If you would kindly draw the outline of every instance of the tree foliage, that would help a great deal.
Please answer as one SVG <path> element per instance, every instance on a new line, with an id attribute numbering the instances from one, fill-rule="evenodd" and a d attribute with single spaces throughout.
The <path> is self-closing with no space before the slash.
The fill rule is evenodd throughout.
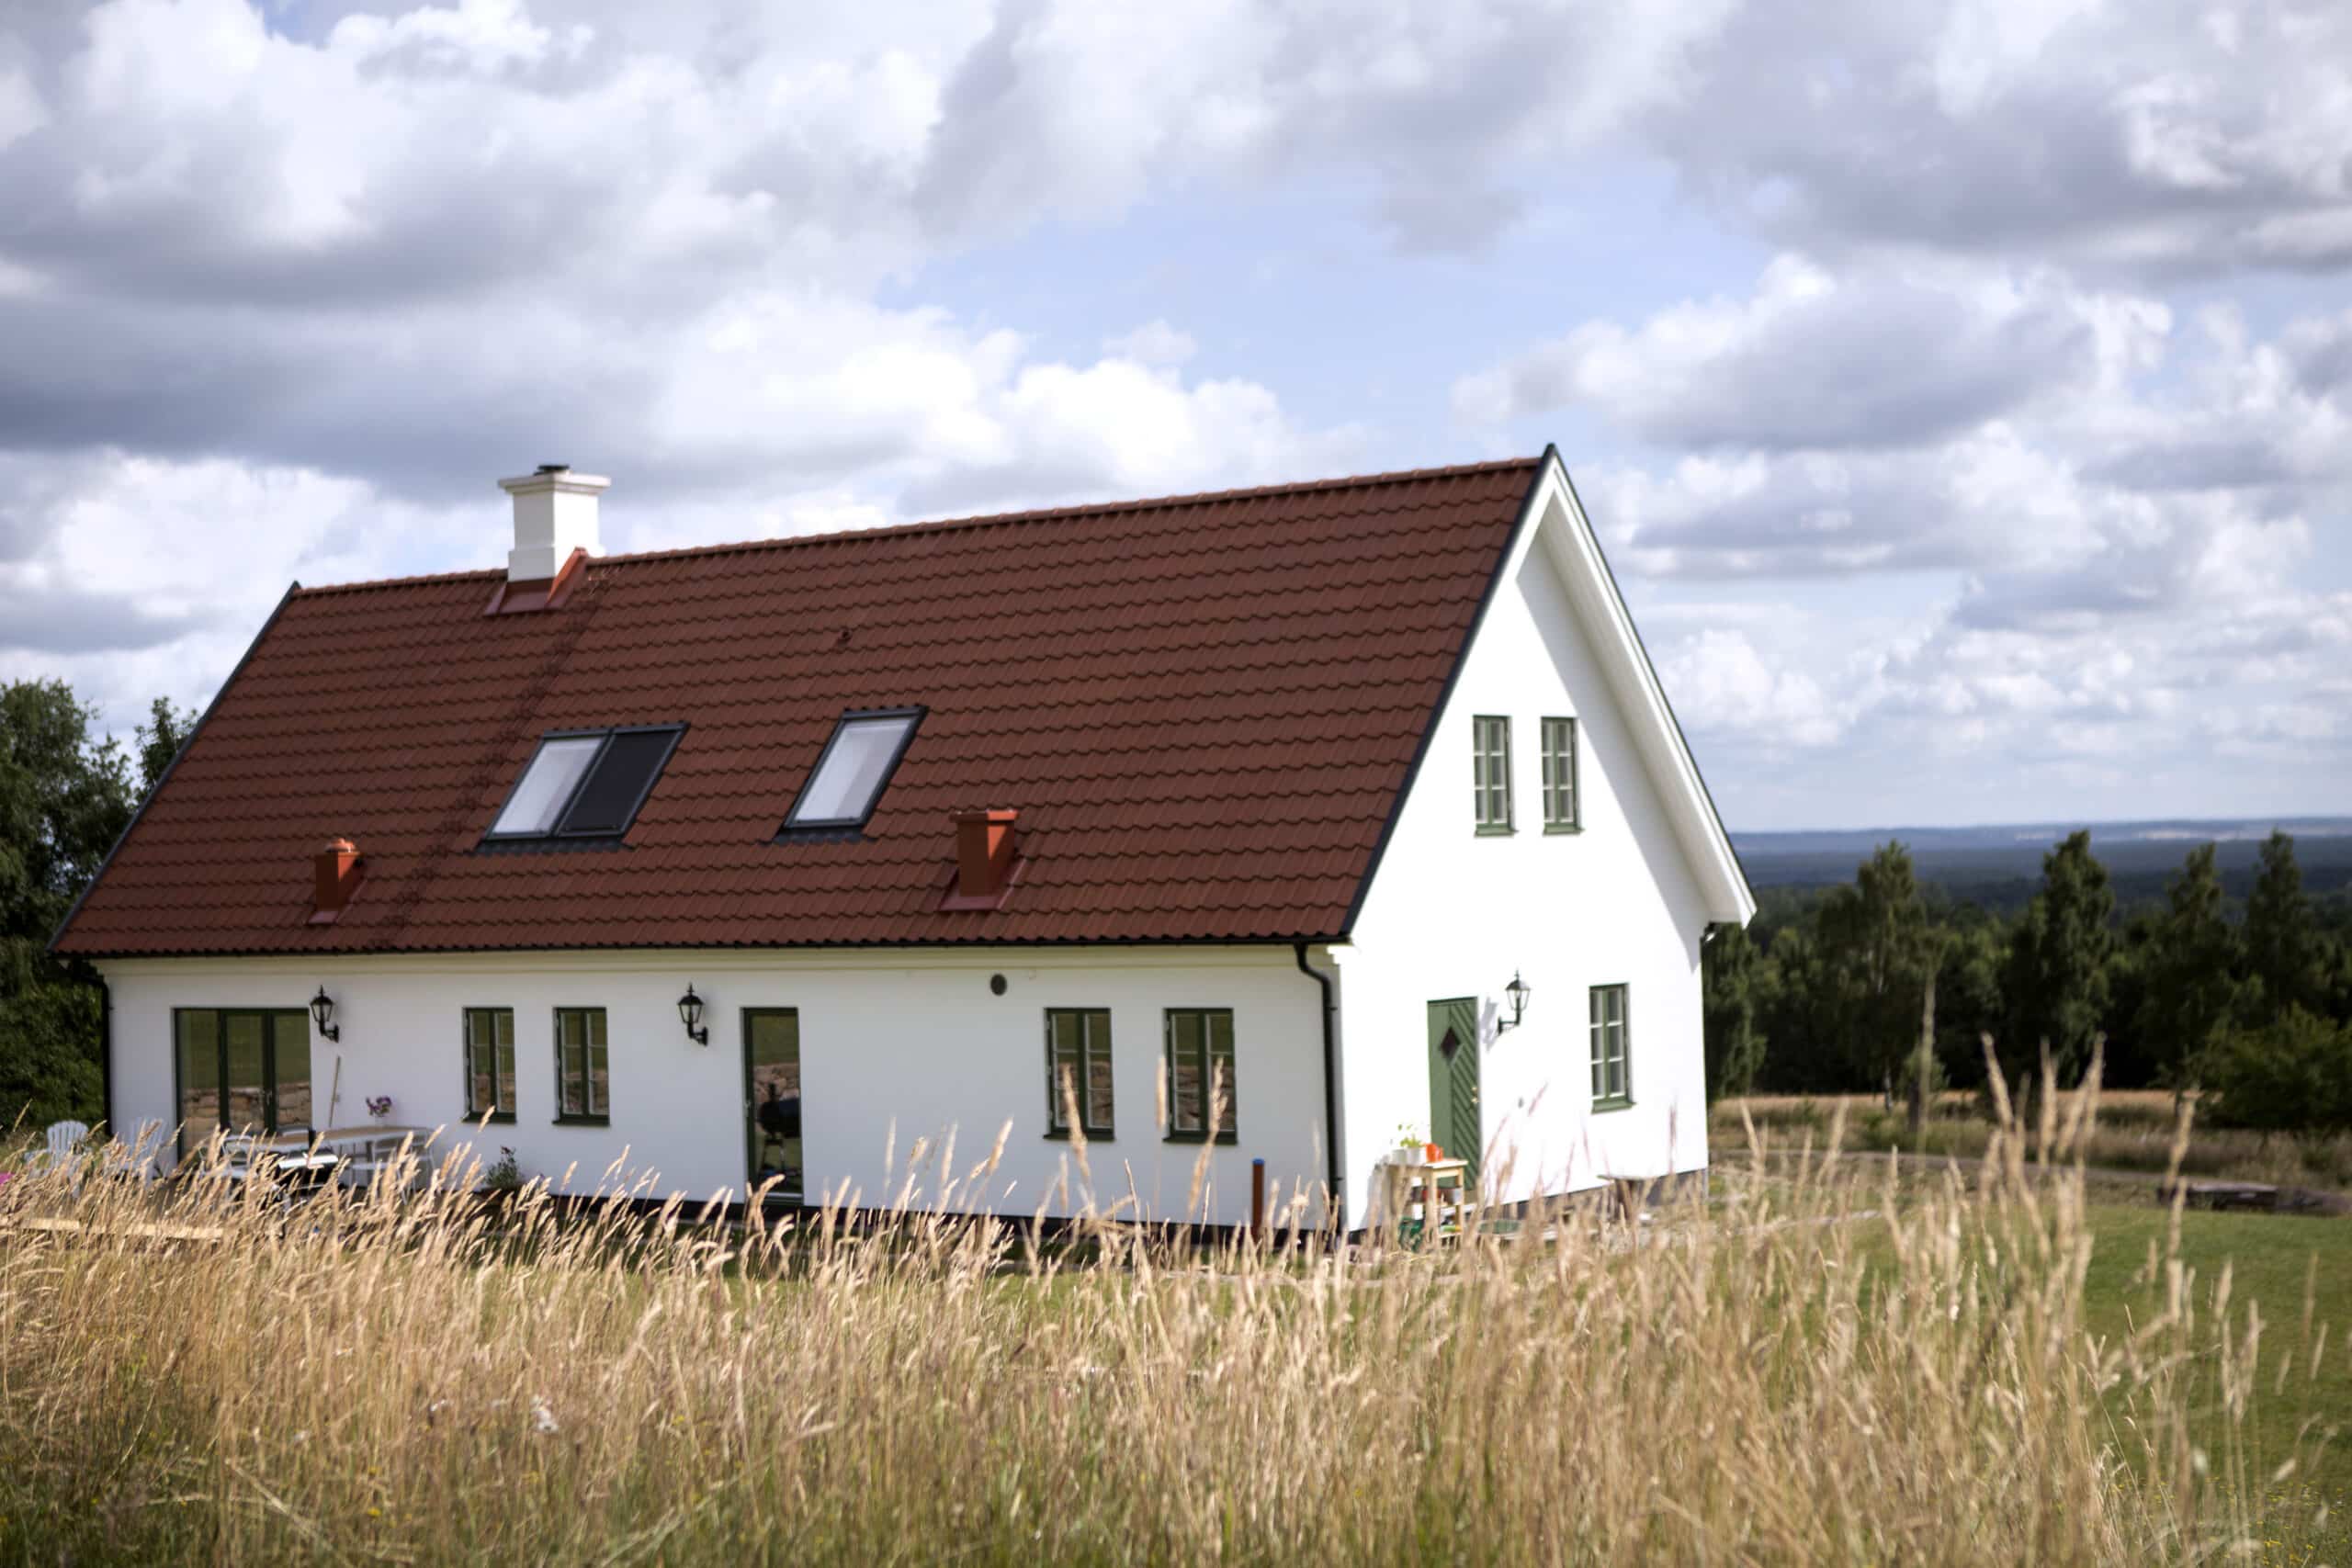
<path id="1" fill-rule="evenodd" d="M 2282 1014 L 2290 1009 L 2315 1010 L 2323 1005 L 2327 969 L 2310 901 L 2303 891 L 2291 836 L 2275 829 L 2261 848 L 2259 874 L 2247 900 L 2245 931 L 2247 977 L 2262 988 L 2257 1006 L 2266 1016 Z"/>
<path id="2" fill-rule="evenodd" d="M 2224 919 L 2222 891 L 2215 863 L 2215 847 L 2209 843 L 2193 851 L 2168 893 L 2168 910 L 2154 921 L 2145 956 L 2134 1022 L 2141 1050 L 2151 1064 L 2155 1083 L 2184 1089 L 2234 1017 L 2241 985 L 2238 939 Z"/>
<path id="3" fill-rule="evenodd" d="M 100 1112 L 100 1003 L 96 974 L 84 963 L 53 959 L 46 951 L 48 942 L 128 822 L 132 805 L 128 762 L 119 742 L 91 737 L 92 712 L 61 682 L 17 682 L 0 690 L 0 1127 L 65 1118 L 95 1120 Z"/>
<path id="4" fill-rule="evenodd" d="M 1924 987 L 1934 967 L 1936 945 L 1909 855 L 1901 843 L 1889 841 L 1859 866 L 1853 885 L 1834 889 L 1823 902 L 1816 922 L 1844 1048 L 1855 1077 L 1875 1087 L 1891 1087 L 1912 1054 L 1918 1036 Z"/>
<path id="5" fill-rule="evenodd" d="M 1981 1083 L 1984 1036 L 1992 1035 L 2010 1079 L 2039 1073 L 2041 1043 L 2048 1039 L 2064 1083 L 2075 1080 L 2097 1037 L 2107 1036 L 2107 1082 L 2120 1087 L 2201 1083 L 2249 1121 L 2284 1092 L 2283 1050 L 2352 1020 L 2352 931 L 2345 890 L 2304 891 L 2290 838 L 2279 833 L 2261 849 L 2261 873 L 2243 909 L 2226 895 L 2213 845 L 2192 849 L 2160 901 L 2121 912 L 2087 833 L 2075 833 L 2048 852 L 2036 893 L 2014 919 L 1943 898 L 1937 888 L 1918 885 L 1900 844 L 1883 846 L 1848 885 L 1815 891 L 1766 888 L 1760 915 L 1737 944 L 1726 931 L 1708 947 L 1706 1031 L 1711 1086 L 1736 1092 L 1729 1064 L 1753 1053 L 1755 1090 L 1818 1093 L 1883 1090 L 1892 1076 L 1911 1084 L 1928 967 L 1935 976 L 1935 1066 L 1948 1083 Z"/>
<path id="6" fill-rule="evenodd" d="M 2041 1050 L 2047 1044 L 2062 1082 L 2071 1082 L 2087 1059 L 2103 1023 L 2109 988 L 2108 964 L 2115 945 L 2111 924 L 2115 903 L 2104 867 L 2091 854 L 2089 831 L 2079 829 L 2044 857 L 2042 884 L 2013 932 L 2006 979 L 2007 1025 L 1997 1043 L 2003 1070 L 2012 1083 L 2038 1071 Z"/>
<path id="7" fill-rule="evenodd" d="M 1706 1092 L 1710 1103 L 1724 1096 L 1748 1093 L 1763 1063 L 1768 1041 L 1760 1024 L 1770 1001 L 1768 989 L 1774 975 L 1745 927 L 1719 927 L 1702 953 Z"/>

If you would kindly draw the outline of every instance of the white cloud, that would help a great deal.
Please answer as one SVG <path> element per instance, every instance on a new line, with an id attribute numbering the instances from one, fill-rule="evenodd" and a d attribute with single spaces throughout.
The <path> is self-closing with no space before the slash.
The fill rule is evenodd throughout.
<path id="1" fill-rule="evenodd" d="M 1873 447 L 1908 445 L 1980 424 L 2035 401 L 2067 397 L 2113 380 L 2150 357 L 2170 325 L 2167 310 L 2153 300 L 2081 295 L 2052 276 L 1951 269 L 1868 270 L 1842 277 L 1798 255 L 1784 255 L 1770 264 L 1747 299 L 1716 298 L 1668 307 L 1633 330 L 1599 320 L 1456 384 L 1456 412 L 1489 423 L 1572 404 L 1595 409 L 1646 441 L 1683 446 Z"/>
<path id="2" fill-rule="evenodd" d="M 1693 184 L 1727 211 L 1817 254 L 1845 247 L 1908 246 L 1957 254 L 2025 254 L 2156 275 L 2222 272 L 2245 265 L 2338 269 L 2352 262 L 2352 174 L 2341 153 L 2352 141 L 2352 11 L 2330 0 L 2052 5 L 2032 0 L 1851 0 L 1810 10 L 1801 28 L 1772 6 L 1749 6 L 1697 50 L 1691 62 L 1709 90 L 1650 115 L 1644 128 Z"/>
<path id="3" fill-rule="evenodd" d="M 1198 350 L 1194 338 L 1158 318 L 1131 331 L 1105 340 L 1102 346 L 1105 354 L 1114 357 L 1128 359 L 1146 366 L 1180 366 L 1189 361 Z"/>
<path id="4" fill-rule="evenodd" d="M 1815 680 L 1795 670 L 1770 668 L 1744 632 L 1720 626 L 1702 630 L 1675 646 L 1667 657 L 1661 676 L 1674 694 L 1679 716 L 1687 727 L 1707 735 L 1732 736 L 1774 747 L 1816 747 L 1835 742 L 1845 733 L 1846 724 Z"/>

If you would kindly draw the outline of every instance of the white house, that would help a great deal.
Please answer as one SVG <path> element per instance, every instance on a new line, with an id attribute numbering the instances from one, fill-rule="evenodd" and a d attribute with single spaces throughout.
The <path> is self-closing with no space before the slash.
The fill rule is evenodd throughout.
<path id="1" fill-rule="evenodd" d="M 697 1201 L 775 1176 L 786 1196 L 887 1195 L 890 1161 L 953 1129 L 966 1168 L 1011 1126 L 988 1208 L 1065 1212 L 1073 1100 L 1099 1195 L 1179 1218 L 1205 1151 L 1208 1218 L 1245 1219 L 1253 1159 L 1278 1192 L 1339 1192 L 1351 1227 L 1370 1214 L 1375 1169 L 1406 1128 L 1475 1157 L 1503 1199 L 1705 1168 L 1700 953 L 1713 925 L 1747 921 L 1753 898 L 1564 468 L 1552 451 L 1538 459 L 626 557 L 598 554 L 599 479 L 555 467 L 510 481 L 516 535 L 506 570 L 288 592 L 54 941 L 106 976 L 111 1124 L 342 1126 L 388 1095 L 396 1119 L 514 1147 L 522 1168 L 586 1190 L 616 1159 Z"/>

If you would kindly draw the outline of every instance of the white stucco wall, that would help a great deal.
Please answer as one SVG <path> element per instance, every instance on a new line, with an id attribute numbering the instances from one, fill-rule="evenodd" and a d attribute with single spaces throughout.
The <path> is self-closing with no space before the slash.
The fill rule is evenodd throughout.
<path id="1" fill-rule="evenodd" d="M 340 1043 L 312 1038 L 316 1122 L 326 1124 L 329 1087 L 341 1058 L 340 1124 L 365 1122 L 364 1098 L 391 1094 L 396 1122 L 444 1125 L 463 1138 L 460 1019 L 466 1006 L 511 1006 L 515 1017 L 517 1122 L 487 1129 L 486 1151 L 511 1144 L 525 1172 L 587 1191 L 626 1147 L 630 1168 L 657 1172 L 655 1190 L 700 1198 L 740 1191 L 747 1167 L 740 1016 L 745 1007 L 797 1008 L 803 1074 L 804 1155 L 811 1196 L 847 1182 L 870 1204 L 884 1201 L 898 1187 L 884 1166 L 894 1140 L 899 1175 L 916 1141 L 955 1132 L 958 1172 L 983 1160 L 1005 1121 L 1012 1122 L 999 1176 L 980 1208 L 1009 1213 L 1074 1212 L 1057 1189 L 1070 1145 L 1046 1137 L 1043 1011 L 1049 1007 L 1108 1007 L 1113 1016 L 1116 1134 L 1090 1149 L 1097 1201 L 1105 1207 L 1133 1190 L 1151 1217 L 1182 1218 L 1201 1145 L 1164 1143 L 1159 1100 L 1164 1008 L 1227 1007 L 1235 1011 L 1238 1144 L 1211 1147 L 1212 1219 L 1232 1224 L 1248 1219 L 1251 1158 L 1266 1158 L 1270 1195 L 1320 1179 L 1323 1101 L 1319 987 L 1297 971 L 1288 947 L 878 951 L 791 953 L 628 953 L 111 962 L 114 1117 L 127 1137 L 148 1119 L 173 1123 L 172 1011 L 178 1007 L 303 1008 L 321 984 L 337 1000 Z M 611 1125 L 605 1128 L 554 1125 L 553 1009 L 605 1007 L 610 1041 Z M 707 1002 L 707 1047 L 685 1038 L 675 1000 L 689 980 Z M 1002 998 L 988 987 L 998 972 L 1009 980 Z"/>
<path id="2" fill-rule="evenodd" d="M 1366 1223 L 1373 1163 L 1396 1144 L 1397 1124 L 1430 1125 L 1426 1004 L 1470 995 L 1499 1007 L 1515 972 L 1534 988 L 1523 1025 L 1481 1041 L 1482 1100 L 1490 1178 L 1512 1164 L 1503 1198 L 1581 1190 L 1607 1177 L 1658 1177 L 1707 1164 L 1699 953 L 1709 913 L 1684 845 L 1595 640 L 1573 607 L 1558 543 L 1527 528 L 1465 660 L 1349 943 L 1330 954 L 1341 979 L 1343 1128 L 1351 1223 Z M 1588 989 L 1614 982 L 1629 987 L 1631 1109 L 1591 1111 Z M 1486 714 L 1510 717 L 1515 834 L 1478 836 L 1473 801 L 1473 718 Z M 1549 716 L 1578 720 L 1581 833 L 1546 835 L 1541 793 L 1541 720 Z M 1577 525 L 1556 511 L 1544 529 Z"/>

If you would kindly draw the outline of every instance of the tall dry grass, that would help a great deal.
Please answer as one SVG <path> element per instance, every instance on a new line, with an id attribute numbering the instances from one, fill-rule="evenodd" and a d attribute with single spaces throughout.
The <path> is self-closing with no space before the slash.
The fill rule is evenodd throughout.
<path id="1" fill-rule="evenodd" d="M 2178 1171 L 2190 1176 L 2352 1191 L 2352 1134 L 2316 1132 L 2278 1133 L 2193 1123 L 2185 1148 L 2176 1152 L 2180 1103 L 2169 1090 L 2123 1090 L 2100 1093 L 2095 1124 L 2086 1124 L 2077 1152 L 2093 1168 L 2147 1172 Z M 1938 1097 L 1920 1135 L 1913 1135 L 1902 1108 L 1888 1109 L 1876 1094 L 1826 1096 L 1778 1095 L 1727 1099 L 1713 1107 L 1710 1127 L 1715 1137 L 1741 1137 L 1744 1122 L 1753 1122 L 1773 1145 L 1783 1145 L 1805 1133 L 1823 1134 L 1832 1117 L 1843 1113 L 1852 1146 L 1969 1158 L 1982 1156 L 1994 1134 L 1973 1091 L 1948 1091 Z M 2076 1091 L 2059 1092 L 2062 1115 L 2074 1107 Z"/>
<path id="2" fill-rule="evenodd" d="M 290 1211 L 264 1179 L 225 1202 L 200 1179 L 153 1193 L 94 1178 L 24 1177 L 0 1187 L 0 1540 L 7 1557 L 54 1560 L 693 1562 L 972 1561 L 2142 1562 L 2224 1555 L 2244 1542 L 2294 1542 L 2308 1522 L 2262 1512 L 2274 1467 L 2312 1456 L 2247 1452 L 2243 1415 L 2285 1362 L 2327 1350 L 2310 1303 L 2262 1313 L 2161 1256 L 2167 1306 L 2126 1343 L 2098 1343 L 2084 1331 L 2085 1224 L 2079 1184 L 2026 1179 L 2029 1142 L 2063 1159 L 2081 1128 L 2056 1123 L 2005 1137 L 1976 1186 L 1855 1187 L 1828 1155 L 1644 1226 L 1579 1209 L 1420 1252 L 1296 1234 L 1191 1247 L 1178 1235 L 1097 1217 L 1067 1239 L 946 1212 L 991 1190 L 992 1159 L 958 1172 L 950 1152 L 918 1149 L 908 1183 L 878 1214 L 835 1204 L 802 1221 L 734 1228 L 613 1204 L 566 1217 L 537 1189 L 505 1210 L 485 1207 L 455 1161 L 421 1172 L 415 1195 L 335 1193 Z"/>

